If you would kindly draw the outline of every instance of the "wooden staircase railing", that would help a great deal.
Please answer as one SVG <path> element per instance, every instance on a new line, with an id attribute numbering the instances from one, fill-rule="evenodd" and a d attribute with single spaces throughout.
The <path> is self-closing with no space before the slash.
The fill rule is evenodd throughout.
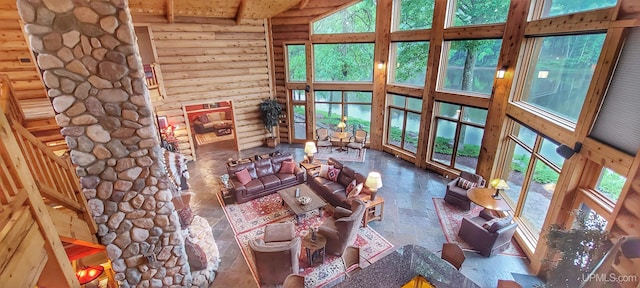
<path id="1" fill-rule="evenodd" d="M 33 287 L 38 284 L 53 287 L 80 287 L 79 283 L 59 238 L 58 233 L 50 216 L 25 158 L 22 153 L 7 119 L 4 113 L 0 113 L 0 246 L 0 282 L 2 287 Z"/>
<path id="2" fill-rule="evenodd" d="M 19 105 L 18 100 L 16 99 L 14 91 L 9 78 L 6 74 L 0 74 L 0 111 L 4 111 L 8 114 L 8 118 L 13 119 L 19 123 L 23 125 L 25 117 L 23 112 Z"/>

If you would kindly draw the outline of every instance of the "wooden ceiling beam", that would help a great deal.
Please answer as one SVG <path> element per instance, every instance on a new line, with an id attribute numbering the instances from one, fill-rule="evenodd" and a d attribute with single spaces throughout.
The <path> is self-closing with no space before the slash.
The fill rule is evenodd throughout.
<path id="1" fill-rule="evenodd" d="M 309 0 L 302 0 L 299 5 L 298 9 L 300 10 L 305 9 L 307 5 L 309 2 Z"/>
<path id="2" fill-rule="evenodd" d="M 235 18 L 236 22 L 236 24 L 240 24 L 244 13 L 245 13 L 247 6 L 247 0 L 241 0 L 240 4 L 237 11 Z"/>
<path id="3" fill-rule="evenodd" d="M 167 0 L 167 9 L 166 7 L 167 13 L 167 17 L 168 23 L 174 23 L 175 21 L 175 5 L 174 0 Z"/>

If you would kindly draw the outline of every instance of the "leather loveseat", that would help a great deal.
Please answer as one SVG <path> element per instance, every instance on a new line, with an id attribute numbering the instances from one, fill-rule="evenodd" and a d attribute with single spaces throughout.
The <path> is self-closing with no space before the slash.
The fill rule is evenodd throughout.
<path id="1" fill-rule="evenodd" d="M 335 207 L 342 207 L 347 209 L 351 209 L 351 201 L 347 200 L 346 188 L 353 179 L 355 179 L 357 184 L 365 182 L 366 177 L 350 168 L 345 166 L 340 162 L 330 157 L 326 164 L 333 166 L 341 170 L 338 176 L 337 182 L 332 181 L 320 176 L 316 176 L 308 175 L 308 185 L 325 200 Z M 361 193 L 370 194 L 370 192 L 366 186 L 364 186 Z"/>
<path id="2" fill-rule="evenodd" d="M 285 188 L 291 187 L 299 184 L 304 183 L 304 171 L 296 165 L 292 155 L 277 155 L 266 159 L 254 160 L 250 162 L 228 166 L 227 170 L 233 187 L 231 191 L 235 196 L 237 203 L 243 203 L 261 197 L 265 196 Z M 246 168 L 252 178 L 249 182 L 243 185 L 235 174 Z M 282 161 L 293 161 L 295 166 L 293 173 L 279 173 L 282 165 Z"/>

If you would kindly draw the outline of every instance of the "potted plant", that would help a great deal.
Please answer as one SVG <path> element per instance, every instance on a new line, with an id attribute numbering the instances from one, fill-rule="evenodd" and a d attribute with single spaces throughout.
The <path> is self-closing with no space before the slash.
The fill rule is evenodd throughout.
<path id="1" fill-rule="evenodd" d="M 268 147 L 276 147 L 278 141 L 274 134 L 274 128 L 278 123 L 279 116 L 282 112 L 282 107 L 275 99 L 271 99 L 267 98 L 261 103 L 260 103 L 259 107 L 262 113 L 262 118 L 264 122 L 265 128 L 269 132 L 269 136 L 265 141 Z"/>
<path id="2" fill-rule="evenodd" d="M 589 274 L 593 268 L 603 256 L 611 245 L 609 239 L 609 235 L 605 230 L 607 222 L 596 214 L 592 213 L 588 210 L 574 210 L 575 220 L 574 225 L 569 229 L 565 229 L 558 225 L 552 225 L 549 229 L 546 238 L 546 242 L 549 248 L 545 261 L 549 266 L 546 284 L 538 287 L 578 287 L 585 276 Z"/>

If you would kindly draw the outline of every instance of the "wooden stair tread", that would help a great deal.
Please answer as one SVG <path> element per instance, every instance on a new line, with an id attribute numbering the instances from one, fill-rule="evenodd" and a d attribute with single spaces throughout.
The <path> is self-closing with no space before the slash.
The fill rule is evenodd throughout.
<path id="1" fill-rule="evenodd" d="M 48 98 L 35 98 L 33 99 L 24 99 L 18 101 L 21 108 L 25 116 L 25 120 L 41 119 L 46 118 L 51 118 L 55 117 L 55 113 L 51 103 Z"/>

